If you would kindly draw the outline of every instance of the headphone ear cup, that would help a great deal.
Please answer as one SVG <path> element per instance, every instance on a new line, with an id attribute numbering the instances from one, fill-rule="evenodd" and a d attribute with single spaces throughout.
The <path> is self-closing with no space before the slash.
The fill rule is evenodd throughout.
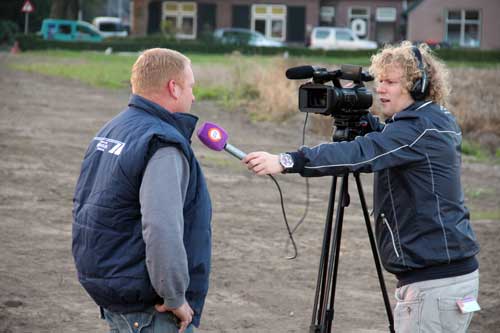
<path id="1" fill-rule="evenodd" d="M 423 94 L 422 91 L 422 85 L 423 83 L 421 78 L 420 78 L 416 80 L 410 92 L 410 94 L 415 101 L 419 101 L 424 99 L 425 98 L 427 89 L 426 88 Z"/>

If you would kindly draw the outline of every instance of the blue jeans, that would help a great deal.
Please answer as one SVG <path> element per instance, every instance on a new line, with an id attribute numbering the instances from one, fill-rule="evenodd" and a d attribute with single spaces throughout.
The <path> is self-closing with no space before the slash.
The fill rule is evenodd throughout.
<path id="1" fill-rule="evenodd" d="M 109 311 L 104 308 L 104 316 L 110 327 L 109 333 L 178 333 L 177 318 L 170 312 L 166 312 L 162 313 L 158 312 L 152 307 L 141 312 L 137 312 L 122 314 Z M 187 333 L 194 333 L 193 326 L 192 324 L 184 331 Z"/>

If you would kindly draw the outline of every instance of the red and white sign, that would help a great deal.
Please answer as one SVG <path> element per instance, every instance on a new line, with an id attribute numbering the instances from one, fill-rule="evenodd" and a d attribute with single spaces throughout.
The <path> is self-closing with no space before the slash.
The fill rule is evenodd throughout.
<path id="1" fill-rule="evenodd" d="M 219 129 L 217 128 L 210 128 L 208 131 L 208 138 L 213 142 L 217 142 L 221 140 L 222 139 L 222 135 Z"/>
<path id="2" fill-rule="evenodd" d="M 23 5 L 21 11 L 22 12 L 26 13 L 30 13 L 34 12 L 34 7 L 29 0 L 26 0 Z"/>

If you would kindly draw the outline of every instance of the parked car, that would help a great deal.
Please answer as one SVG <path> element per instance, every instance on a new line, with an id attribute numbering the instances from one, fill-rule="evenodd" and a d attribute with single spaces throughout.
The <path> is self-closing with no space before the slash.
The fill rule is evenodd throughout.
<path id="1" fill-rule="evenodd" d="M 128 37 L 128 30 L 123 24 L 121 19 L 117 17 L 97 17 L 93 19 L 92 23 L 97 29 L 101 34 L 104 38 L 111 37 Z"/>
<path id="2" fill-rule="evenodd" d="M 213 35 L 215 40 L 223 44 L 247 45 L 251 46 L 260 47 L 281 47 L 285 46 L 283 42 L 268 38 L 259 32 L 241 28 L 221 28 L 215 30 Z"/>
<path id="3" fill-rule="evenodd" d="M 46 19 L 43 20 L 40 33 L 42 37 L 47 40 L 68 41 L 79 41 L 98 42 L 102 41 L 103 37 L 92 24 L 83 21 L 79 21 L 55 19 Z"/>
<path id="4" fill-rule="evenodd" d="M 364 40 L 359 39 L 350 28 L 324 27 L 315 27 L 312 31 L 310 41 L 310 49 L 317 49 L 331 50 L 344 49 L 351 50 L 362 49 L 376 49 L 378 44 L 374 41 Z"/>

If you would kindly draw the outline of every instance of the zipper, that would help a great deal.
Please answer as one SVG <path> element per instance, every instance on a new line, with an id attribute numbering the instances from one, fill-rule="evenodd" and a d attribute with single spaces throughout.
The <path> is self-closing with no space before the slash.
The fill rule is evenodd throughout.
<path id="1" fill-rule="evenodd" d="M 396 254 L 397 258 L 401 257 L 400 256 L 397 250 L 393 233 L 391 228 L 386 218 L 384 212 L 383 214 L 382 212 L 381 217 L 383 221 L 387 227 L 389 231 L 392 241 L 393 248 Z"/>

